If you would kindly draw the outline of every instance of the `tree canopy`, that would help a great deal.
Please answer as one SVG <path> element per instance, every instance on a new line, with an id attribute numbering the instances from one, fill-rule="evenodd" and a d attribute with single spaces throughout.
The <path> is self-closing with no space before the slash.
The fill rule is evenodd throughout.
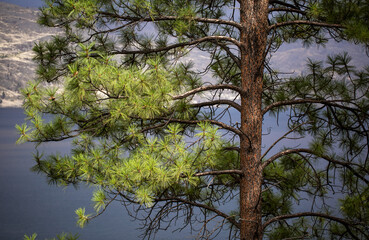
<path id="1" fill-rule="evenodd" d="M 37 77 L 23 91 L 27 123 L 17 127 L 20 133 L 19 142 L 27 141 L 39 143 L 72 139 L 72 149 L 69 155 L 50 155 L 36 154 L 34 170 L 45 174 L 51 182 L 62 185 L 85 183 L 97 187 L 92 198 L 97 213 L 86 213 L 84 208 L 76 210 L 80 227 L 103 213 L 112 201 L 135 206 L 132 216 L 141 221 L 144 237 L 151 238 L 156 232 L 173 226 L 178 229 L 190 228 L 198 239 L 211 239 L 226 231 L 229 239 L 327 239 L 369 239 L 369 150 L 369 111 L 369 67 L 359 69 L 351 65 L 351 57 L 346 53 L 328 56 L 325 62 L 309 60 L 305 74 L 288 76 L 280 74 L 269 64 L 269 60 L 282 44 L 296 41 L 307 46 L 324 44 L 331 40 L 361 44 L 365 50 L 369 45 L 369 3 L 361 0 L 172 0 L 46 0 L 38 21 L 42 25 L 61 29 L 61 34 L 46 42 L 37 43 L 34 48 L 35 60 L 38 64 Z M 288 116 L 285 125 L 289 129 L 272 144 L 265 146 L 263 121 L 273 116 L 277 119 L 280 114 Z M 189 61 L 189 57 L 202 57 L 208 60 Z M 301 145 L 291 143 L 291 139 L 300 139 Z"/>

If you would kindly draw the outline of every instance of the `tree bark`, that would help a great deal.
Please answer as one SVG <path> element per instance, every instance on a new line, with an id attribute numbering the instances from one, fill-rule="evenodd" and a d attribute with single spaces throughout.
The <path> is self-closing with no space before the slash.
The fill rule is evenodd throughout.
<path id="1" fill-rule="evenodd" d="M 267 42 L 268 22 L 268 0 L 242 0 L 240 3 L 240 19 L 242 27 L 240 36 L 241 48 L 241 73 L 242 83 L 241 85 L 243 92 L 241 96 L 241 129 L 242 135 L 240 139 L 240 164 L 243 175 L 240 182 L 240 239 L 245 240 L 262 239 L 261 198 L 261 189 L 263 176 L 260 161 L 261 153 L 262 120 L 261 103 L 263 80 L 264 54 Z"/>

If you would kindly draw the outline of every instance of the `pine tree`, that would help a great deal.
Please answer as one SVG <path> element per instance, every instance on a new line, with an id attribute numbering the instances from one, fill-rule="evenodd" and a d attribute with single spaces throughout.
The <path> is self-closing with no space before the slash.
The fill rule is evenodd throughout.
<path id="1" fill-rule="evenodd" d="M 158 231 L 174 224 L 180 229 L 188 227 L 197 232 L 200 239 L 210 239 L 227 230 L 231 239 L 304 239 L 369 239 L 369 182 L 368 88 L 369 68 L 358 69 L 350 64 L 350 56 L 345 53 L 329 56 L 325 62 L 308 61 L 308 71 L 300 76 L 280 76 L 269 64 L 269 60 L 282 44 L 298 41 L 306 45 L 322 45 L 330 39 L 352 42 L 367 47 L 369 40 L 369 5 L 367 1 L 313 0 L 172 0 L 46 0 L 39 17 L 39 24 L 60 29 L 63 33 L 49 41 L 38 43 L 34 48 L 38 65 L 37 78 L 23 90 L 25 111 L 28 123 L 17 127 L 20 133 L 19 142 L 28 141 L 37 143 L 74 139 L 70 155 L 35 156 L 35 171 L 44 173 L 52 182 L 63 185 L 83 183 L 97 187 L 92 199 L 95 204 L 96 214 L 87 213 L 82 207 L 76 211 L 81 226 L 104 212 L 111 202 L 119 201 L 126 205 L 133 205 L 146 216 L 142 221 L 145 237 L 150 238 Z M 285 123 L 289 130 L 271 145 L 262 149 L 263 119 L 273 115 L 285 114 L 289 117 Z M 203 69 L 184 57 L 202 53 L 208 55 L 209 61 Z M 287 141 L 290 137 L 303 138 L 308 144 L 297 146 Z M 274 154 L 278 144 L 287 144 Z M 298 204 L 304 204 L 304 211 L 299 210 Z"/>

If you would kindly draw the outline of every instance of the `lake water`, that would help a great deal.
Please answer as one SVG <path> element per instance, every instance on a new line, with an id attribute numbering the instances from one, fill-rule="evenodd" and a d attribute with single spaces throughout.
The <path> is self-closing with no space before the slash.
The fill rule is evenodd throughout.
<path id="1" fill-rule="evenodd" d="M 48 184 L 45 176 L 31 172 L 30 169 L 34 164 L 32 156 L 34 149 L 33 144 L 27 143 L 19 145 L 14 144 L 18 137 L 14 126 L 23 122 L 24 117 L 22 109 L 8 109 L 0 108 L 0 229 L 0 239 L 9 240 L 18 240 L 23 239 L 24 234 L 31 235 L 33 232 L 38 234 L 38 240 L 55 237 L 56 234 L 63 232 L 79 233 L 81 239 L 139 239 L 140 231 L 136 230 L 138 223 L 132 221 L 127 215 L 124 208 L 120 204 L 113 205 L 102 215 L 92 221 L 83 229 L 76 226 L 76 216 L 74 212 L 78 207 L 86 207 L 87 212 L 92 212 L 91 204 L 92 188 L 79 187 L 77 190 L 72 187 L 62 188 Z M 69 147 L 67 143 L 58 143 L 46 145 L 48 151 L 61 152 L 67 152 Z M 168 237 L 164 232 L 160 239 Z"/>

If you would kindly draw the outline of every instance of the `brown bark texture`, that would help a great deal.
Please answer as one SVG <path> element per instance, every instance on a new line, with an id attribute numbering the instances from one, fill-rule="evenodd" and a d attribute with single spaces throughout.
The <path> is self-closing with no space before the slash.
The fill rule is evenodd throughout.
<path id="1" fill-rule="evenodd" d="M 243 93 L 241 97 L 241 128 L 242 134 L 240 144 L 240 158 L 241 170 L 243 174 L 240 184 L 240 240 L 262 239 L 261 198 L 261 187 L 263 175 L 261 165 L 259 161 L 261 156 L 262 119 L 261 102 L 263 83 L 264 52 L 266 48 L 268 25 L 267 21 L 268 17 L 268 0 L 244 0 L 240 2 L 240 18 L 242 27 L 240 39 L 241 45 L 241 67 L 242 87 Z"/>

